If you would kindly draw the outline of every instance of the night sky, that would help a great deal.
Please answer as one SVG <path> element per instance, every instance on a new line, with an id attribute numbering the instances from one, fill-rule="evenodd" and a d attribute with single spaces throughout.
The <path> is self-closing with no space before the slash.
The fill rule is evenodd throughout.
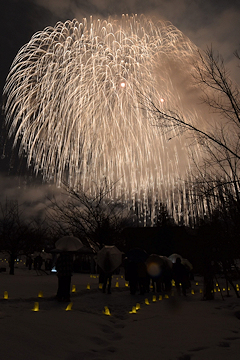
<path id="1" fill-rule="evenodd" d="M 218 51 L 222 54 L 229 69 L 233 80 L 240 83 L 240 73 L 237 67 L 237 61 L 233 54 L 235 50 L 240 50 L 240 40 L 239 36 L 240 30 L 240 4 L 239 0 L 194 0 L 149 0 L 147 1 L 139 0 L 30 0 L 9 0 L 5 1 L 1 1 L 0 8 L 1 19 L 0 24 L 1 29 L 0 33 L 1 53 L 0 51 L 1 60 L 0 82 L 1 94 L 6 77 L 12 62 L 20 47 L 27 43 L 35 32 L 41 30 L 47 26 L 54 26 L 57 21 L 65 21 L 68 19 L 76 18 L 81 21 L 82 17 L 88 17 L 92 15 L 106 18 L 109 15 L 120 15 L 123 13 L 133 14 L 132 13 L 142 14 L 153 17 L 170 21 L 194 43 L 203 50 L 212 45 L 214 49 Z M 0 157 L 0 172 L 9 171 L 10 155 L 8 155 L 3 159 Z M 0 153 L 2 155 L 2 149 L 5 139 L 5 132 L 1 132 Z M 1 122 L 4 120 L 1 114 Z M 13 174 L 15 170 L 11 170 Z"/>
<path id="2" fill-rule="evenodd" d="M 12 61 L 20 47 L 30 40 L 31 36 L 37 31 L 41 30 L 48 25 L 53 25 L 59 20 L 64 21 L 68 19 L 76 18 L 79 20 L 90 15 L 95 15 L 103 17 L 110 15 L 120 15 L 124 13 L 132 14 L 133 13 L 149 15 L 156 18 L 168 20 L 192 40 L 195 44 L 203 49 L 212 44 L 215 49 L 222 53 L 230 66 L 234 68 L 234 63 L 232 59 L 232 55 L 235 50 L 240 48 L 240 41 L 239 37 L 240 27 L 240 2 L 237 0 L 210 0 L 206 1 L 202 0 L 152 0 L 148 1 L 132 0 L 89 0 L 10 0 L 1 2 L 0 9 L 1 19 L 0 23 L 1 29 L 1 73 L 0 75 L 1 89 Z M 234 77 L 237 72 L 233 71 Z"/>

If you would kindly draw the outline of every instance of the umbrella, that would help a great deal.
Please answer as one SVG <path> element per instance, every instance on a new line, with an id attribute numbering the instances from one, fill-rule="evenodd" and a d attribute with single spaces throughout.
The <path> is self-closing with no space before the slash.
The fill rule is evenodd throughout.
<path id="1" fill-rule="evenodd" d="M 88 255 L 95 254 L 95 252 L 91 247 L 84 245 L 83 244 L 83 248 L 82 246 L 77 252 L 76 250 L 76 254 L 83 255 Z"/>
<path id="2" fill-rule="evenodd" d="M 72 236 L 65 236 L 61 238 L 55 243 L 56 250 L 65 251 L 77 251 L 83 247 L 83 243 L 76 237 Z"/>
<path id="3" fill-rule="evenodd" d="M 172 268 L 172 261 L 168 258 L 165 256 L 161 256 L 160 254 L 160 258 L 162 258 L 164 265 L 169 268 Z"/>
<path id="4" fill-rule="evenodd" d="M 181 263 L 185 266 L 189 268 L 189 270 L 192 270 L 193 268 L 192 264 L 190 263 L 188 259 L 182 259 Z"/>
<path id="5" fill-rule="evenodd" d="M 155 277 L 160 275 L 161 271 L 165 264 L 165 260 L 160 256 L 156 254 L 152 254 L 147 258 L 146 262 L 147 270 L 150 276 L 151 276 Z"/>
<path id="6" fill-rule="evenodd" d="M 133 248 L 127 252 L 126 256 L 129 262 L 130 261 L 138 263 L 141 262 L 145 262 L 147 260 L 148 256 L 148 255 L 145 250 L 144 250 L 140 248 Z"/>
<path id="7" fill-rule="evenodd" d="M 44 260 L 48 260 L 52 259 L 52 254 L 49 252 L 42 251 L 40 254 L 40 255 L 43 259 Z"/>
<path id="8" fill-rule="evenodd" d="M 167 258 L 173 262 L 171 263 L 175 263 L 177 258 L 180 258 L 182 262 L 183 259 L 181 255 L 175 253 L 171 255 Z"/>
<path id="9" fill-rule="evenodd" d="M 109 246 L 105 245 L 102 249 L 98 251 L 96 260 L 97 264 L 101 267 L 103 271 L 108 272 L 112 272 L 120 266 L 122 262 L 122 252 L 115 246 Z M 107 263 L 106 259 L 109 260 Z"/>

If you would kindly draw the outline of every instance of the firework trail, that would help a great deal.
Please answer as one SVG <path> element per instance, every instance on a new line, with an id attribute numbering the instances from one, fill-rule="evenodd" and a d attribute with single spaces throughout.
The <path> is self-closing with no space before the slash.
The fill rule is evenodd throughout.
<path id="1" fill-rule="evenodd" d="M 122 19 L 94 20 L 79 22 L 75 20 L 56 24 L 55 28 L 49 27 L 35 34 L 28 43 L 21 48 L 13 62 L 6 83 L 4 91 L 7 99 L 5 105 L 6 121 L 9 127 L 9 135 L 14 137 L 14 146 L 20 141 L 19 155 L 27 155 L 28 166 L 33 166 L 36 172 L 40 172 L 45 180 L 54 180 L 59 186 L 66 178 L 70 186 L 89 188 L 92 182 L 98 183 L 105 175 L 108 180 L 117 182 L 117 194 L 125 193 L 128 198 L 149 190 L 167 195 L 167 191 L 179 180 L 181 163 L 184 157 L 184 168 L 189 166 L 184 145 L 178 140 L 170 144 L 157 127 L 153 126 L 153 114 L 142 107 L 139 103 L 139 93 L 150 98 L 160 109 L 168 103 L 181 110 L 181 96 L 170 79 L 169 64 L 174 61 L 187 72 L 187 65 L 196 51 L 195 46 L 169 22 L 154 22 L 144 17 L 122 15 Z"/>

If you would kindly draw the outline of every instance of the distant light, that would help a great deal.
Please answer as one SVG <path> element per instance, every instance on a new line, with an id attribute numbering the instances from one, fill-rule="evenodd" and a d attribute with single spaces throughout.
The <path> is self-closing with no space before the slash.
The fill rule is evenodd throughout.
<path id="1" fill-rule="evenodd" d="M 163 103 L 165 100 L 162 98 L 159 100 Z"/>
<path id="2" fill-rule="evenodd" d="M 125 88 L 126 87 L 126 83 L 122 81 L 120 84 L 121 88 Z"/>

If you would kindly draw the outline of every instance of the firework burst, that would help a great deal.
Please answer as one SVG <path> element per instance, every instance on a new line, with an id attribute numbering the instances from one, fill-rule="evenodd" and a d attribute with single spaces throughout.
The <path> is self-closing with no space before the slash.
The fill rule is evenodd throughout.
<path id="1" fill-rule="evenodd" d="M 36 172 L 41 172 L 45 180 L 54 180 L 59 186 L 64 179 L 73 187 L 90 188 L 92 182 L 97 183 L 104 177 L 113 182 L 117 182 L 116 194 L 123 192 L 129 197 L 146 191 L 165 192 L 179 180 L 181 156 L 187 158 L 184 147 L 179 140 L 169 144 L 158 128 L 153 126 L 153 114 L 140 106 L 138 93 L 151 98 L 160 109 L 170 103 L 176 108 L 181 108 L 181 97 L 171 80 L 168 67 L 171 61 L 177 61 L 186 71 L 186 65 L 192 57 L 196 50 L 195 46 L 179 31 L 171 23 L 157 22 L 136 16 L 124 16 L 119 20 L 109 18 L 108 20 L 85 20 L 81 23 L 76 20 L 57 23 L 54 28 L 49 27 L 35 34 L 28 43 L 21 48 L 13 62 L 6 83 L 4 91 L 6 98 L 5 108 L 6 120 L 9 126 L 9 135 L 14 137 L 14 146 L 20 141 L 19 155 L 27 155 L 28 166 L 33 166 Z M 190 164 L 184 160 L 185 168 Z"/>

